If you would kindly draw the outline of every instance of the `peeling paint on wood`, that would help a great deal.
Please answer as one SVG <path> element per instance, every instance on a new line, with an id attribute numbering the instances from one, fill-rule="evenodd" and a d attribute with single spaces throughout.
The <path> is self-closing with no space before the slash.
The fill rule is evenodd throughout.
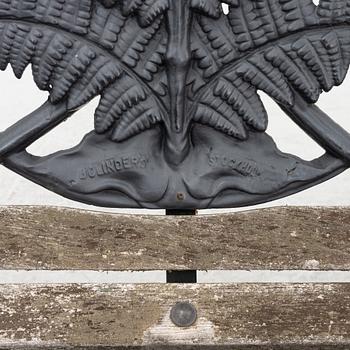
<path id="1" fill-rule="evenodd" d="M 248 349 L 244 346 L 265 346 L 269 349 L 288 344 L 287 349 L 315 348 L 316 349 L 341 349 L 350 348 L 350 284 L 316 284 L 284 285 L 280 284 L 206 285 L 84 285 L 0 286 L 0 349 L 20 344 L 24 345 L 26 349 L 34 345 L 38 348 L 47 348 L 52 346 L 56 348 L 93 347 L 113 349 L 119 346 L 130 346 L 183 345 L 230 346 L 229 349 Z M 192 327 L 182 329 L 174 326 L 169 319 L 169 311 L 176 301 L 187 300 L 194 304 L 198 311 L 198 322 Z"/>
<path id="2" fill-rule="evenodd" d="M 288 207 L 259 210 L 232 214 L 190 217 L 143 216 L 131 215 L 118 215 L 89 212 L 80 210 L 44 207 L 1 207 L 0 212 L 0 269 L 47 269 L 106 270 L 215 269 L 272 269 L 345 270 L 350 269 L 350 208 L 300 208 Z"/>

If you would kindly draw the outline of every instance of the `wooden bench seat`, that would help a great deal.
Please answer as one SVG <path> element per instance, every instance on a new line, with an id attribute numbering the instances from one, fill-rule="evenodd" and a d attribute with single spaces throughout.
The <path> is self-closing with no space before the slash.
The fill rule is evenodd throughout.
<path id="1" fill-rule="evenodd" d="M 303 284 L 275 283 L 227 284 L 60 284 L 0 285 L 0 349 L 190 349 L 275 350 L 279 349 L 302 350 L 350 349 L 350 283 L 307 283 Z M 115 271 L 138 270 L 324 270 L 350 270 L 350 208 L 275 208 L 231 214 L 189 217 L 113 215 L 69 209 L 37 207 L 0 207 L 0 270 L 106 270 Z M 197 308 L 198 320 L 193 326 L 185 328 L 176 327 L 170 320 L 170 311 L 177 301 L 189 301 Z"/>

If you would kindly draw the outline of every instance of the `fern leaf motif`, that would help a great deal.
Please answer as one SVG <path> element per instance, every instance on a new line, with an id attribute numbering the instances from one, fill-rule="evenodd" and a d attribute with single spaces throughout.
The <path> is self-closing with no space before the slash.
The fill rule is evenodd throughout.
<path id="1" fill-rule="evenodd" d="M 258 0 L 256 1 L 249 0 L 245 1 L 240 1 L 240 5 L 236 7 L 232 7 L 228 16 L 229 21 L 236 38 L 241 52 L 263 45 L 270 40 L 276 39 L 281 35 L 299 30 L 308 26 L 316 25 L 315 6 L 312 0 L 288 0 L 284 1 L 266 0 Z"/>
<path id="2" fill-rule="evenodd" d="M 127 16 L 137 11 L 141 6 L 144 0 L 132 0 L 126 1 L 127 0 L 123 1 L 123 13 Z M 115 2 L 119 0 L 113 0 Z"/>
<path id="3" fill-rule="evenodd" d="M 65 65 L 66 67 L 61 70 L 56 84 L 53 85 L 51 92 L 51 98 L 52 102 L 57 103 L 67 95 L 77 81 L 81 79 L 83 75 L 91 64 L 96 58 L 96 53 L 88 47 L 84 45 L 77 45 L 76 49 L 72 50 L 72 53 L 65 59 L 71 62 Z"/>
<path id="4" fill-rule="evenodd" d="M 267 114 L 258 93 L 264 91 L 283 107 L 293 106 L 297 93 L 308 102 L 316 103 L 322 91 L 328 91 L 343 82 L 350 64 L 350 36 L 347 28 L 350 23 L 350 0 L 320 0 L 318 7 L 311 0 L 65 0 L 0 0 L 0 69 L 4 71 L 10 64 L 19 79 L 27 66 L 31 65 L 35 82 L 39 88 L 49 92 L 51 103 L 60 103 L 65 98 L 70 109 L 77 109 L 100 94 L 101 98 L 95 114 L 95 129 L 97 133 L 107 133 L 115 141 L 120 142 L 161 122 L 166 131 L 165 148 L 174 153 L 175 164 L 183 161 L 191 145 L 190 138 L 192 122 L 205 124 L 242 141 L 247 139 L 252 132 L 265 132 L 267 127 Z M 229 4 L 229 13 L 224 15 L 221 3 Z M 182 144 L 186 138 L 187 146 Z"/>
<path id="5" fill-rule="evenodd" d="M 264 132 L 267 127 L 267 113 L 257 92 L 250 84 L 244 81 L 238 75 L 234 78 L 223 78 L 218 81 L 214 89 L 213 94 L 208 90 L 198 105 L 194 115 L 194 120 L 200 123 L 209 125 L 217 130 L 227 134 L 240 140 L 246 140 L 248 137 L 248 130 L 254 130 Z M 205 106 L 208 106 L 208 111 L 205 111 Z"/>
<path id="6" fill-rule="evenodd" d="M 218 64 L 218 56 L 216 52 L 209 46 L 209 40 L 205 34 L 201 30 L 197 30 L 193 36 L 192 40 L 193 56 L 199 68 L 203 73 L 205 79 L 209 78 L 214 74 L 220 69 L 221 65 Z M 199 44 L 203 41 L 204 45 Z"/>
<path id="7" fill-rule="evenodd" d="M 237 112 L 240 117 L 244 120 L 244 122 L 251 126 L 258 131 L 265 131 L 267 127 L 267 113 L 255 89 L 249 84 L 238 78 L 234 81 L 231 81 L 224 79 L 219 80 L 214 90 L 214 95 L 219 97 L 231 106 L 234 112 Z"/>
<path id="8" fill-rule="evenodd" d="M 146 27 L 150 25 L 157 19 L 163 16 L 165 12 L 169 9 L 169 0 L 122 0 L 123 12 L 125 16 L 129 16 L 131 14 L 136 13 L 138 16 L 139 22 L 141 26 Z M 114 0 L 115 3 L 119 0 Z"/>
<path id="9" fill-rule="evenodd" d="M 219 17 L 221 12 L 220 9 L 220 4 L 218 1 L 214 0 L 203 1 L 201 0 L 192 0 L 191 3 L 191 8 L 210 17 L 214 18 L 218 18 Z"/>
<path id="10" fill-rule="evenodd" d="M 47 2 L 32 0 L 0 0 L 0 18 L 24 19 L 49 25 L 57 25 L 63 29 L 78 34 L 87 34 L 90 23 L 90 17 L 92 4 L 92 0 L 65 0 L 63 5 L 62 0 L 51 0 L 49 6 L 47 6 Z"/>
<path id="11" fill-rule="evenodd" d="M 280 70 L 288 80 L 292 86 L 302 94 L 311 102 L 315 103 L 318 99 L 322 90 L 319 87 L 317 82 L 311 77 L 309 72 L 300 65 L 296 61 L 289 57 L 282 47 L 275 47 L 271 48 L 265 52 L 265 59 L 271 63 L 272 65 Z"/>
<path id="12" fill-rule="evenodd" d="M 168 0 L 145 0 L 143 4 L 140 6 L 139 10 L 139 14 L 140 22 L 143 27 L 148 26 L 152 23 L 158 18 L 162 16 L 169 8 L 169 4 Z"/>
<path id="13" fill-rule="evenodd" d="M 98 43 L 107 49 L 113 51 L 119 40 L 119 36 L 123 31 L 128 22 L 127 17 L 122 14 L 119 9 L 114 7 L 110 8 L 104 6 L 100 6 L 96 5 L 92 12 L 90 28 L 89 35 L 93 41 Z"/>
<path id="14" fill-rule="evenodd" d="M 242 141 L 247 140 L 247 131 L 242 121 L 232 110 L 231 106 L 224 101 L 220 101 L 216 99 L 209 99 L 210 103 L 206 103 L 204 102 L 198 105 L 198 107 L 194 116 L 194 120 L 198 123 L 210 126 L 217 130 Z"/>
<path id="15" fill-rule="evenodd" d="M 327 64 L 327 69 L 332 71 L 333 75 L 333 83 L 337 86 L 342 84 L 346 76 L 347 71 L 343 62 L 343 55 L 340 42 L 338 37 L 335 32 L 330 32 L 323 37 L 322 36 L 321 42 L 324 47 L 325 51 L 329 53 L 329 60 L 327 60 L 328 66 Z"/>
<path id="16" fill-rule="evenodd" d="M 165 65 L 163 57 L 165 50 L 164 37 L 161 33 L 161 22 L 158 18 L 142 31 L 135 18 L 125 16 L 116 1 L 105 1 L 101 4 L 86 0 L 66 0 L 64 6 L 58 5 L 59 0 L 51 0 L 52 6 L 43 6 L 40 0 L 0 0 L 0 69 L 5 70 L 10 63 L 16 75 L 19 79 L 28 65 L 32 65 L 34 80 L 39 88 L 50 92 L 51 103 L 59 103 L 65 98 L 69 109 L 77 109 L 98 95 L 102 96 L 95 114 L 96 133 L 104 133 L 114 128 L 114 138 L 119 140 L 144 130 L 163 120 L 166 114 L 164 105 L 159 96 L 166 97 L 166 81 L 162 78 L 165 74 L 161 67 Z M 129 9 L 136 9 L 138 4 L 143 6 L 143 2 L 135 1 Z M 161 90 L 162 94 L 154 93 L 155 89 Z M 55 23 L 56 29 L 50 26 Z"/>
<path id="17" fill-rule="evenodd" d="M 219 18 L 222 13 L 221 4 L 221 3 L 225 3 L 231 6 L 237 6 L 238 4 L 238 0 L 225 0 L 221 1 L 213 0 L 191 0 L 190 5 L 191 8 L 206 16 L 213 18 Z"/>
<path id="18" fill-rule="evenodd" d="M 95 115 L 95 128 L 98 133 L 103 133 L 109 130 L 115 121 L 119 121 L 124 113 L 128 111 L 147 99 L 147 92 L 139 86 L 134 84 L 134 82 L 128 75 L 124 75 L 121 79 L 103 92 L 101 100 Z"/>
<path id="19" fill-rule="evenodd" d="M 196 32 L 198 32 L 199 39 L 205 44 L 201 46 L 194 47 L 195 57 L 199 62 L 199 65 L 206 65 L 208 69 L 205 76 L 210 77 L 210 74 L 214 73 L 221 67 L 229 63 L 238 58 L 238 49 L 233 36 L 227 35 L 230 29 L 225 16 L 220 22 L 207 17 L 201 17 L 197 19 Z M 204 62 L 207 60 L 207 51 L 209 51 L 213 57 L 209 65 Z M 208 45 L 210 46 L 209 50 L 203 49 Z M 216 65 L 218 69 L 214 69 Z"/>
<path id="20" fill-rule="evenodd" d="M 262 63 L 262 56 L 258 56 L 252 58 L 246 62 L 237 66 L 236 73 L 253 86 L 257 87 L 256 88 L 265 92 L 278 101 L 283 104 L 292 105 L 293 103 L 293 97 L 292 93 L 288 84 L 281 73 L 271 65 L 265 64 L 266 61 Z"/>
<path id="21" fill-rule="evenodd" d="M 321 23 L 325 23 L 350 22 L 350 2 L 347 0 L 320 0 L 317 12 L 321 19 Z"/>
<path id="22" fill-rule="evenodd" d="M 96 120 L 96 132 L 103 133 L 109 129 L 111 125 L 110 121 L 115 120 L 119 120 L 123 113 L 141 102 L 146 100 L 147 96 L 145 92 L 142 88 L 137 86 L 132 85 L 125 90 L 121 91 L 117 88 L 106 91 L 106 92 L 103 96 L 98 108 L 96 112 L 97 117 Z"/>
<path id="23" fill-rule="evenodd" d="M 102 56 L 99 56 L 98 59 L 91 64 L 81 79 L 76 83 L 75 88 L 71 92 L 69 99 L 68 107 L 73 109 L 78 107 L 86 103 L 99 94 L 108 87 L 111 83 L 115 81 L 119 78 L 123 71 L 111 60 Z"/>
<path id="24" fill-rule="evenodd" d="M 316 103 L 322 91 L 328 91 L 344 81 L 350 62 L 350 37 L 344 27 L 329 27 L 329 23 L 343 25 L 349 21 L 349 0 L 321 0 L 318 7 L 310 0 L 245 0 L 231 6 L 227 17 L 232 36 L 230 37 L 231 53 L 235 55 L 234 60 L 221 64 L 220 60 L 216 60 L 218 67 L 210 66 L 210 62 L 214 60 L 218 55 L 209 38 L 192 39 L 196 42 L 195 57 L 198 62 L 196 75 L 202 77 L 203 83 L 190 97 L 197 102 L 193 113 L 195 120 L 205 120 L 212 125 L 213 119 L 208 118 L 208 113 L 204 113 L 203 103 L 218 107 L 224 101 L 232 106 L 232 116 L 235 112 L 244 121 L 246 130 L 265 131 L 267 124 L 267 114 L 259 98 L 258 90 L 264 91 L 278 103 L 285 106 L 291 106 L 294 102 L 294 93 L 298 93 L 311 103 Z M 241 93 L 239 84 L 234 83 L 240 78 L 249 88 L 251 95 L 249 99 Z M 217 112 L 227 121 L 231 122 L 226 110 L 217 108 Z M 229 129 L 226 125 L 221 131 L 232 133 L 233 123 Z M 211 33 L 202 26 L 202 33 Z M 240 140 L 241 134 L 236 132 L 236 137 Z M 214 88 L 214 95 L 209 94 Z M 203 20 L 197 19 L 198 24 Z M 202 118 L 197 114 L 203 114 Z M 215 120 L 219 121 L 218 115 Z"/>
<path id="25" fill-rule="evenodd" d="M 120 142 L 140 133 L 141 132 L 149 129 L 153 126 L 161 122 L 164 116 L 161 115 L 158 109 L 154 107 L 151 101 L 148 101 L 149 105 L 144 103 L 142 106 L 139 104 L 134 107 L 123 114 L 123 115 L 115 129 L 112 136 L 113 141 Z"/>
<path id="26" fill-rule="evenodd" d="M 125 47 L 125 51 L 121 57 L 122 61 L 129 66 L 134 68 L 141 59 L 140 55 L 145 52 L 147 47 L 154 36 L 157 32 L 160 26 L 160 21 L 158 20 L 149 27 L 138 32 L 134 39 L 132 43 Z M 130 32 L 126 32 L 125 35 L 130 35 Z M 121 39 L 123 40 L 123 36 Z"/>

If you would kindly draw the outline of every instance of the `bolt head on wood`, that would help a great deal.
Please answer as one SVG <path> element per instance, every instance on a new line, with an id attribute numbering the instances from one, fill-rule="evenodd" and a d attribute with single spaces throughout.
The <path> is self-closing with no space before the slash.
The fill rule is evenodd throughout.
<path id="1" fill-rule="evenodd" d="M 171 320 L 176 326 L 181 327 L 189 327 L 191 326 L 196 322 L 197 318 L 197 311 L 195 307 L 195 306 L 188 302 L 178 302 L 172 309 L 170 314 L 170 318 Z"/>

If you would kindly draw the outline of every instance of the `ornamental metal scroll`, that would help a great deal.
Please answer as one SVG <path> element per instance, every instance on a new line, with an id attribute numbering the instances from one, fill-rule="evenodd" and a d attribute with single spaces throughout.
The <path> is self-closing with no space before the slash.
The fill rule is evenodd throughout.
<path id="1" fill-rule="evenodd" d="M 4 166 L 49 189 L 69 198 L 94 205 L 116 207 L 184 209 L 230 207 L 258 204 L 292 194 L 331 178 L 350 167 L 350 135 L 319 109 L 315 105 L 322 91 L 328 91 L 344 81 L 350 62 L 350 0 L 320 0 L 318 6 L 309 0 L 0 0 L 0 69 L 4 69 L 10 64 L 19 79 L 28 65 L 32 65 L 33 77 L 38 87 L 49 92 L 49 99 L 38 109 L 0 134 L 0 160 Z M 281 117 L 288 116 L 327 151 L 322 157 L 309 162 L 279 151 L 271 137 L 266 133 L 269 118 L 257 91 L 263 91 L 273 98 L 281 108 Z M 28 146 L 61 123 L 98 95 L 102 96 L 95 113 L 95 127 L 76 147 L 44 157 L 36 157 L 25 151 Z M 223 14 L 222 3 L 229 5 L 229 14 Z"/>

